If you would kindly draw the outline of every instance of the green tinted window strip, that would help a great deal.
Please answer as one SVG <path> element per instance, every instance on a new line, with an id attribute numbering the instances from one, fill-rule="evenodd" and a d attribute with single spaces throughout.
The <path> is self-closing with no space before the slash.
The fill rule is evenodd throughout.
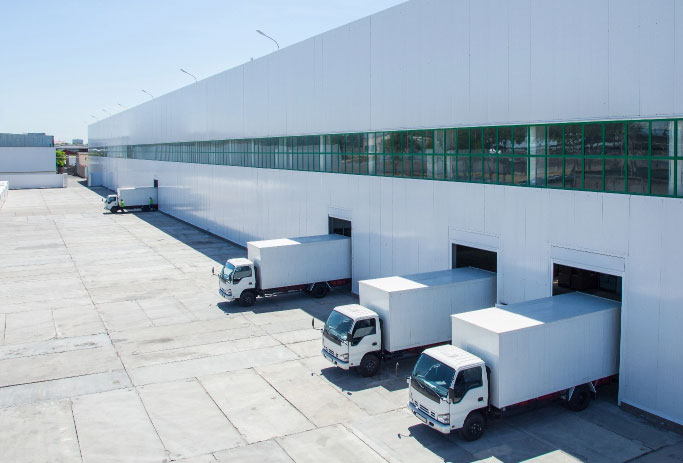
<path id="1" fill-rule="evenodd" d="M 206 142 L 186 142 L 152 145 L 114 146 L 92 151 L 94 155 L 150 160 L 293 170 L 396 177 L 558 189 L 564 189 L 670 197 L 678 195 L 679 166 L 683 167 L 678 161 L 678 132 L 683 120 L 675 118 L 644 120 L 602 121 L 474 127 L 463 127 L 455 129 L 427 129 L 400 131 L 255 139 L 217 140 Z M 673 156 L 652 156 L 652 121 L 673 122 Z M 648 155 L 628 155 L 628 126 L 629 122 L 648 122 Z M 652 194 L 653 162 L 669 161 L 674 173 L 667 168 L 669 178 L 675 178 L 668 187 L 673 190 L 673 194 Z M 647 193 L 628 192 L 629 161 L 647 161 Z M 622 124 L 624 134 L 623 155 L 606 155 L 606 124 Z M 607 170 L 605 160 L 623 160 L 624 189 L 620 191 L 607 190 L 606 180 Z M 601 125 L 602 154 L 585 154 L 585 124 Z M 570 125 L 581 125 L 581 154 L 566 155 L 566 128 Z M 601 160 L 602 189 L 586 188 L 586 163 Z M 578 160 L 581 173 L 581 188 L 569 188 L 567 184 L 567 160 Z M 531 155 L 531 127 L 545 127 L 544 153 Z M 562 127 L 561 152 L 548 156 L 548 127 Z M 453 130 L 455 147 L 458 151 L 461 134 L 468 133 L 468 153 L 446 153 L 447 135 Z M 562 166 L 561 185 L 548 185 L 548 159 L 556 159 L 555 163 Z M 431 132 L 432 150 L 436 150 L 436 131 L 441 132 L 443 152 L 425 153 L 425 136 Z M 520 129 L 526 131 L 526 153 L 515 153 L 515 135 Z M 523 160 L 526 164 L 526 180 L 515 183 L 515 160 Z M 501 152 L 500 129 L 509 129 L 511 146 L 509 154 Z M 472 150 L 472 134 L 478 132 L 482 150 Z M 376 141 L 371 145 L 378 151 L 378 138 L 382 139 L 382 152 L 368 152 L 370 138 Z M 410 144 L 419 142 L 420 152 L 405 152 L 410 139 Z M 330 146 L 330 139 L 334 146 L 347 148 L 342 152 L 330 152 L 322 149 Z M 539 159 L 544 159 L 543 178 L 537 178 Z M 536 165 L 532 183 L 531 160 L 535 160 Z M 492 148 L 487 148 L 492 135 L 495 140 Z M 501 172 L 502 164 L 509 168 L 509 172 Z M 501 173 L 505 177 L 510 176 L 510 181 L 501 180 Z M 442 165 L 438 178 L 436 164 Z M 463 165 L 458 159 L 468 159 Z M 461 167 L 465 167 L 468 172 L 460 172 Z M 453 164 L 447 160 L 454 158 Z"/>

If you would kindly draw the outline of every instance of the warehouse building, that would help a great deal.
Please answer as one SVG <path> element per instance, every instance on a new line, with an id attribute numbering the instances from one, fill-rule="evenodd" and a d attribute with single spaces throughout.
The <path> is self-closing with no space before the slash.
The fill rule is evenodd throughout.
<path id="1" fill-rule="evenodd" d="M 10 189 L 49 188 L 60 188 L 66 186 L 66 176 L 56 173 L 56 154 L 53 136 L 42 133 L 14 134 L 0 133 L 0 181 L 6 182 Z"/>
<path id="2" fill-rule="evenodd" d="M 683 255 L 683 63 L 683 8 L 672 0 L 639 1 L 413 0 L 257 59 L 90 125 L 90 181 L 110 187 L 158 185 L 161 210 L 243 245 L 247 240 L 337 232 L 352 236 L 354 290 L 362 279 L 471 265 L 498 271 L 498 303 L 507 304 L 578 289 L 622 300 L 619 402 L 683 425 L 683 401 L 678 399 L 683 381 L 683 319 L 680 262 Z M 567 350 L 599 339 L 566 339 Z"/>

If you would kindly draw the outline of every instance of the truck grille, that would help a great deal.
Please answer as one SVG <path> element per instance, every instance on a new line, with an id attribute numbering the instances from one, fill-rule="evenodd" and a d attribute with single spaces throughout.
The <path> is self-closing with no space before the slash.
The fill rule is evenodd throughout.
<path id="1" fill-rule="evenodd" d="M 433 412 L 432 412 L 424 406 L 420 404 L 418 404 L 419 409 L 425 413 L 433 417 L 435 417 L 435 413 Z"/>

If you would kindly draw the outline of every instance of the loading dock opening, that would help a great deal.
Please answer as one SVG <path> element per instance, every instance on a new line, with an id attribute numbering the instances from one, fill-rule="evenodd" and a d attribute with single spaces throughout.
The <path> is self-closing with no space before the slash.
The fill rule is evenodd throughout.
<path id="1" fill-rule="evenodd" d="M 348 237 L 352 237 L 352 232 L 351 221 L 337 218 L 336 217 L 328 216 L 329 234 L 337 234 Z"/>
<path id="2" fill-rule="evenodd" d="M 497 272 L 497 254 L 496 252 L 458 244 L 452 244 L 452 268 L 472 267 L 493 272 Z"/>
<path id="3" fill-rule="evenodd" d="M 553 263 L 553 296 L 575 291 L 579 291 L 617 301 L 622 302 L 622 277 L 575 267 Z"/>

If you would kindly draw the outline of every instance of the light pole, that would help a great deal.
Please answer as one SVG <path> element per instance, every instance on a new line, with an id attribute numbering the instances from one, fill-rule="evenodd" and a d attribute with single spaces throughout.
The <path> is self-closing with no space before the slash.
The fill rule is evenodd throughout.
<path id="1" fill-rule="evenodd" d="M 141 91 L 149 96 L 153 99 L 154 99 L 154 96 L 150 93 L 146 91 L 143 88 Z"/>
<path id="2" fill-rule="evenodd" d="M 257 33 L 271 40 L 276 44 L 278 50 L 280 48 L 278 42 L 273 38 L 269 36 L 262 31 L 260 30 L 256 30 Z"/>
<path id="3" fill-rule="evenodd" d="M 181 68 L 180 67 L 180 71 L 192 77 L 195 81 L 195 83 L 197 82 L 197 78 L 192 74 Z"/>

